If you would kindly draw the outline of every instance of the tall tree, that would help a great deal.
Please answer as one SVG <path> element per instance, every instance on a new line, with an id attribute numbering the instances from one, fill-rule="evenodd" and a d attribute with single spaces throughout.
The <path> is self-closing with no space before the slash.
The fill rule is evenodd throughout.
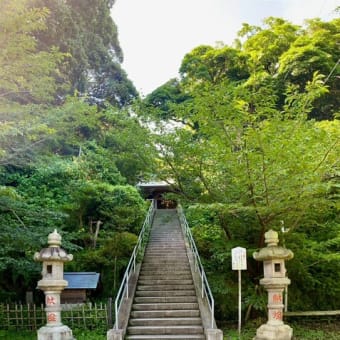
<path id="1" fill-rule="evenodd" d="M 27 0 L 19 0 L 9 1 L 5 0 L 1 2 L 0 23 L 0 127 L 0 165 L 19 163 L 30 158 L 35 146 L 40 145 L 45 139 L 49 132 L 49 128 L 40 119 L 37 112 L 41 112 L 40 104 L 52 104 L 57 93 L 64 85 L 56 82 L 56 77 L 59 77 L 61 64 L 66 56 L 53 47 L 43 50 L 38 50 L 38 44 L 34 36 L 38 32 L 47 29 L 46 21 L 50 11 L 46 8 L 33 6 L 32 2 Z"/>
<path id="2" fill-rule="evenodd" d="M 160 153 L 158 175 L 163 179 L 173 178 L 176 182 L 181 202 L 189 208 L 189 215 L 200 250 L 206 258 L 209 276 L 213 278 L 213 289 L 223 302 L 234 286 L 230 270 L 230 249 L 239 244 L 251 250 L 264 246 L 264 232 L 271 228 L 278 230 L 283 242 L 295 251 L 298 260 L 293 260 L 289 266 L 289 275 L 296 284 L 291 290 L 293 308 L 327 308 L 327 303 L 338 309 L 339 292 L 331 288 L 339 278 L 339 200 L 338 191 L 340 142 L 338 113 L 339 107 L 333 95 L 338 91 L 337 78 L 337 51 L 332 51 L 335 45 L 337 20 L 325 24 L 317 20 L 307 23 L 304 28 L 290 24 L 283 19 L 269 18 L 263 27 L 244 26 L 241 40 L 233 47 L 220 46 L 214 47 L 200 46 L 184 57 L 181 69 L 181 79 L 176 82 L 176 92 L 171 92 L 167 83 L 147 97 L 141 109 L 157 122 L 162 118 L 164 123 L 156 126 L 165 128 L 155 134 L 155 142 Z M 260 267 L 250 260 L 248 283 L 254 287 L 258 286 Z M 260 290 L 247 292 L 247 300 L 257 308 L 264 305 L 258 295 Z M 324 265 L 327 261 L 334 274 L 324 281 Z M 230 313 L 231 309 L 222 302 L 218 308 Z M 183 123 L 172 126 L 166 124 L 175 120 Z M 302 291 L 308 291 L 308 296 L 302 296 Z M 323 121 L 314 121 L 313 116 Z"/>
<path id="3" fill-rule="evenodd" d="M 0 23 L 0 102 L 1 106 L 9 102 L 16 102 L 22 104 L 48 102 L 52 101 L 59 87 L 54 78 L 59 74 L 59 67 L 64 55 L 55 48 L 51 47 L 39 51 L 37 42 L 33 35 L 40 31 L 47 30 L 46 21 L 50 11 L 46 8 L 42 7 L 29 7 L 29 0 L 19 0 L 9 1 L 5 0 L 1 2 Z"/>
<path id="4" fill-rule="evenodd" d="M 48 30 L 40 32 L 37 36 L 41 48 L 56 46 L 62 51 L 69 54 L 68 62 L 64 66 L 64 73 L 71 85 L 71 93 L 77 91 L 84 95 L 88 95 L 96 103 L 106 100 L 112 104 L 120 107 L 130 103 L 137 95 L 137 91 L 122 68 L 123 54 L 119 44 L 117 28 L 110 14 L 110 10 L 115 1 L 110 0 L 89 0 L 79 1 L 71 0 L 65 1 L 43 0 L 36 0 L 42 5 L 50 9 L 50 15 L 47 19 Z M 66 94 L 61 92 L 60 95 Z"/>
<path id="5" fill-rule="evenodd" d="M 331 119 L 334 114 L 338 112 L 340 103 L 339 98 L 339 92 L 340 82 L 339 78 L 340 66 L 340 54 L 338 44 L 340 25 L 340 19 L 336 19 L 329 22 L 323 22 L 319 19 L 308 20 L 308 25 L 298 38 L 293 42 L 288 50 L 280 56 L 279 63 L 279 77 L 285 79 L 285 81 L 302 86 L 309 79 L 311 74 L 316 71 L 324 75 L 326 83 L 330 91 L 319 99 L 315 104 L 310 116 L 317 119 Z"/>

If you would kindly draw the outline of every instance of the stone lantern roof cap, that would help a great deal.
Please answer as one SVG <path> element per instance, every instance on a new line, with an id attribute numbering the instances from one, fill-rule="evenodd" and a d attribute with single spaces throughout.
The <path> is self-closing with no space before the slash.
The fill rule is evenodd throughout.
<path id="1" fill-rule="evenodd" d="M 267 245 L 267 247 L 263 248 L 258 252 L 255 252 L 253 255 L 254 259 L 258 261 L 264 261 L 278 259 L 288 260 L 292 259 L 294 255 L 292 251 L 286 248 L 279 246 L 278 245 L 279 241 L 277 232 L 273 230 L 269 230 L 269 231 L 265 233 L 265 242 Z"/>
<path id="2" fill-rule="evenodd" d="M 48 235 L 48 242 L 49 246 L 48 248 L 44 248 L 39 252 L 35 253 L 34 258 L 34 260 L 39 261 L 52 261 L 67 262 L 72 260 L 73 259 L 73 255 L 69 254 L 63 249 L 60 247 L 61 243 L 61 235 L 57 232 L 56 228 L 53 232 Z"/>
<path id="3" fill-rule="evenodd" d="M 279 242 L 278 233 L 275 231 L 271 229 L 265 233 L 265 242 L 269 248 L 269 246 L 277 246 Z"/>
<path id="4" fill-rule="evenodd" d="M 48 235 L 48 243 L 50 247 L 59 247 L 61 244 L 61 239 L 62 239 L 61 235 L 57 232 L 56 228 L 53 232 Z"/>
<path id="5" fill-rule="evenodd" d="M 67 253 L 64 249 L 57 247 L 49 247 L 43 249 L 39 252 L 35 253 L 34 258 L 34 260 L 43 262 L 44 261 L 49 261 L 66 262 L 70 261 L 74 258 L 72 254 L 67 254 Z"/>

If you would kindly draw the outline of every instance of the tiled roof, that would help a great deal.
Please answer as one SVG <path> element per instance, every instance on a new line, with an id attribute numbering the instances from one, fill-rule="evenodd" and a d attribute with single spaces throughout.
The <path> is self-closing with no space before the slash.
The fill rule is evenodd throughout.
<path id="1" fill-rule="evenodd" d="M 96 289 L 99 279 L 99 273 L 91 272 L 65 272 L 64 275 L 64 280 L 68 281 L 68 285 L 65 289 Z"/>

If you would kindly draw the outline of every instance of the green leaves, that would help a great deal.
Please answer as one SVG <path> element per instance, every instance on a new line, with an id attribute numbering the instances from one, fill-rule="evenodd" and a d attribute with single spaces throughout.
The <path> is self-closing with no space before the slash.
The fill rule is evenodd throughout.
<path id="1" fill-rule="evenodd" d="M 332 120 L 334 112 L 338 112 L 336 79 L 327 76 L 337 69 L 338 51 L 334 51 L 337 20 L 325 24 L 318 20 L 310 21 L 304 29 L 277 18 L 267 18 L 264 28 L 245 26 L 242 33 L 245 40 L 234 48 L 226 46 L 221 47 L 199 46 L 185 56 L 180 70 L 182 78 L 176 84 L 177 95 L 170 92 L 168 83 L 156 91 L 145 100 L 151 117 L 163 118 L 162 136 L 154 136 L 159 152 L 159 177 L 165 179 L 171 178 L 175 180 L 181 201 L 189 206 L 188 217 L 201 253 L 205 259 L 214 292 L 224 301 L 224 294 L 235 285 L 230 269 L 230 251 L 233 246 L 242 245 L 251 253 L 264 245 L 264 233 L 269 229 L 278 230 L 283 243 L 297 253 L 289 265 L 289 275 L 293 283 L 290 294 L 296 302 L 292 308 L 301 308 L 305 302 L 310 308 L 326 308 L 323 301 L 339 301 L 339 292 L 331 288 L 339 278 L 338 264 L 339 226 L 339 179 L 340 129 L 338 120 Z M 256 287 L 263 269 L 249 257 L 247 284 Z M 247 300 L 261 309 L 262 297 L 249 291 Z M 165 124 L 176 119 L 182 123 L 170 128 Z M 220 309 L 222 313 L 233 313 L 221 302 Z M 326 264 L 332 268 L 332 274 L 325 279 Z M 311 117 L 328 120 L 316 122 Z M 181 94 L 188 97 L 179 103 Z M 303 297 L 303 291 L 308 291 L 308 297 Z"/>
<path id="2" fill-rule="evenodd" d="M 249 76 L 246 64 L 246 57 L 242 52 L 230 47 L 226 46 L 218 48 L 214 48 L 210 46 L 205 46 L 203 45 L 196 48 L 185 56 L 182 62 L 180 69 L 184 84 L 191 86 L 195 83 L 199 84 L 206 81 L 216 84 L 226 79 L 233 81 L 241 81 Z"/>
<path id="3" fill-rule="evenodd" d="M 36 0 L 41 6 L 45 6 L 49 9 L 50 15 L 47 19 L 48 29 L 36 35 L 39 47 L 48 48 L 55 46 L 61 51 L 69 55 L 56 79 L 57 83 L 65 81 L 70 84 L 70 88 L 62 89 L 58 91 L 59 96 L 72 95 L 76 92 L 88 97 L 89 101 L 94 104 L 103 105 L 105 101 L 117 107 L 121 107 L 131 104 L 132 100 L 138 96 L 137 91 L 122 68 L 123 54 L 118 39 L 117 27 L 112 19 L 110 11 L 113 4 L 110 0 L 57 1 L 51 0 Z"/>
<path id="4" fill-rule="evenodd" d="M 49 102 L 54 99 L 54 95 L 57 89 L 57 85 L 55 82 L 55 75 L 61 62 L 65 56 L 56 49 L 38 51 L 37 41 L 34 37 L 34 33 L 40 30 L 46 29 L 46 22 L 49 12 L 46 8 L 29 8 L 27 0 L 17 0 L 13 1 L 5 1 L 2 5 L 2 10 L 0 16 L 0 44 L 1 48 L 0 57 L 0 104 L 4 101 L 15 101 L 21 103 L 27 103 L 32 101 L 39 102 Z"/>

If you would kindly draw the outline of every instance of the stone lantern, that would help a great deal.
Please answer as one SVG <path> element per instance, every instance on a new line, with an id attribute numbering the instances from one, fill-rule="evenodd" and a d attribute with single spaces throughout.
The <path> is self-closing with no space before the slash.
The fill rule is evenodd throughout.
<path id="1" fill-rule="evenodd" d="M 268 320 L 266 324 L 260 326 L 257 330 L 256 337 L 252 340 L 291 340 L 293 332 L 292 328 L 282 322 L 284 305 L 283 302 L 283 290 L 290 284 L 290 280 L 286 277 L 285 260 L 289 260 L 293 258 L 293 252 L 290 250 L 280 246 L 278 246 L 278 233 L 272 230 L 267 231 L 265 234 L 265 242 L 268 246 L 260 250 L 260 251 L 253 254 L 254 259 L 258 261 L 263 261 L 264 269 L 264 278 L 260 279 L 260 283 L 268 292 Z"/>
<path id="2" fill-rule="evenodd" d="M 47 324 L 38 330 L 38 340 L 73 340 L 72 330 L 67 326 L 62 324 L 61 319 L 61 310 L 60 299 L 61 291 L 68 285 L 67 281 L 63 279 L 63 269 L 64 263 L 72 260 L 73 256 L 60 247 L 61 243 L 61 237 L 56 230 L 54 232 L 48 235 L 48 241 L 49 247 L 43 249 L 39 252 L 35 253 L 34 260 L 39 261 L 43 263 L 42 278 L 38 283 L 38 288 L 44 291 L 46 308 L 45 307 Z"/>

